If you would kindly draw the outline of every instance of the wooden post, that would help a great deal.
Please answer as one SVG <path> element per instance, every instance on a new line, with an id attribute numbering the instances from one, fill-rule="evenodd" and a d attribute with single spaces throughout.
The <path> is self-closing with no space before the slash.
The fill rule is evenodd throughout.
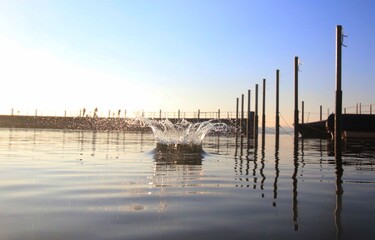
<path id="1" fill-rule="evenodd" d="M 178 109 L 178 119 L 180 119 L 180 109 Z"/>
<path id="2" fill-rule="evenodd" d="M 322 105 L 320 105 L 320 121 L 322 121 Z"/>
<path id="3" fill-rule="evenodd" d="M 241 113 L 240 128 L 240 132 L 242 135 L 244 127 L 244 125 L 243 127 L 244 119 L 244 94 L 242 94 L 241 97 Z"/>
<path id="4" fill-rule="evenodd" d="M 372 114 L 372 104 L 370 104 L 370 114 Z"/>
<path id="5" fill-rule="evenodd" d="M 238 119 L 239 115 L 238 117 L 239 113 L 239 98 L 236 98 L 236 113 L 235 128 L 237 134 L 238 126 Z"/>
<path id="6" fill-rule="evenodd" d="M 218 117 L 216 118 L 220 119 L 220 109 L 218 109 Z"/>
<path id="7" fill-rule="evenodd" d="M 263 79 L 263 98 L 262 115 L 262 134 L 264 137 L 265 133 L 265 123 L 266 119 L 265 110 L 266 99 L 265 97 L 266 93 L 265 89 L 266 91 L 266 79 Z"/>
<path id="8" fill-rule="evenodd" d="M 279 135 L 280 120 L 279 119 L 279 69 L 277 69 L 276 72 L 276 113 L 275 111 L 276 117 L 275 122 L 276 134 Z"/>
<path id="9" fill-rule="evenodd" d="M 301 121 L 303 125 L 304 123 L 304 101 L 302 101 L 302 120 Z"/>
<path id="10" fill-rule="evenodd" d="M 198 109 L 198 123 L 200 120 L 200 109 Z"/>
<path id="11" fill-rule="evenodd" d="M 163 118 L 162 117 L 162 110 L 160 108 L 159 113 L 159 119 Z"/>
<path id="12" fill-rule="evenodd" d="M 251 121 L 250 117 L 251 113 L 250 114 L 251 107 L 250 103 L 251 99 L 251 90 L 248 90 L 248 96 L 247 111 L 247 125 L 246 134 L 248 137 L 249 138 L 251 130 L 251 124 L 250 126 Z"/>
<path id="13" fill-rule="evenodd" d="M 330 111 L 328 107 L 327 109 L 327 119 L 329 117 L 330 113 Z"/>
<path id="14" fill-rule="evenodd" d="M 258 134 L 258 125 L 259 121 L 258 110 L 258 84 L 256 84 L 255 87 L 255 115 L 254 128 L 255 136 L 259 135 Z"/>
<path id="15" fill-rule="evenodd" d="M 335 155 L 336 159 L 341 158 L 341 140 L 342 124 L 341 120 L 342 110 L 342 59 L 342 37 L 343 39 L 342 32 L 342 26 L 338 25 L 336 29 L 336 93 L 335 116 L 335 127 L 334 131 L 335 143 Z"/>
<path id="16" fill-rule="evenodd" d="M 346 108 L 344 108 L 344 114 L 346 114 Z"/>
<path id="17" fill-rule="evenodd" d="M 361 112 L 361 103 L 359 103 L 359 114 L 363 114 Z"/>
<path id="18" fill-rule="evenodd" d="M 294 83 L 295 87 L 294 92 L 295 95 L 294 100 L 294 135 L 296 139 L 298 136 L 298 127 L 299 121 L 298 116 L 299 118 L 298 103 L 299 105 L 298 98 L 298 74 L 299 68 L 298 64 L 299 62 L 299 58 L 296 56 L 295 55 L 294 62 Z"/>

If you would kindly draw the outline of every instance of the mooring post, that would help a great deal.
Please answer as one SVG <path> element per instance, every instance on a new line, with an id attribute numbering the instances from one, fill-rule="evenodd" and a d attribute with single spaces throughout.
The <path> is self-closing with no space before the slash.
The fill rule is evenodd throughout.
<path id="1" fill-rule="evenodd" d="M 363 114 L 361 112 L 361 103 L 359 103 L 359 114 Z"/>
<path id="2" fill-rule="evenodd" d="M 302 120 L 301 121 L 303 125 L 304 123 L 304 101 L 302 101 Z"/>
<path id="3" fill-rule="evenodd" d="M 178 119 L 180 119 L 180 109 L 178 109 Z"/>
<path id="4" fill-rule="evenodd" d="M 240 132 L 242 135 L 243 131 L 244 125 L 243 127 L 244 119 L 244 94 L 242 94 L 241 97 L 241 113 L 240 128 Z"/>
<path id="5" fill-rule="evenodd" d="M 247 112 L 247 121 L 246 134 L 248 138 L 250 137 L 251 127 L 251 121 L 250 117 L 251 113 L 250 114 L 251 107 L 250 103 L 251 99 L 251 90 L 248 90 L 248 95 Z"/>
<path id="6" fill-rule="evenodd" d="M 258 84 L 256 84 L 255 87 L 255 111 L 254 132 L 255 134 L 253 135 L 257 137 L 258 133 L 258 125 L 259 121 L 258 110 Z"/>
<path id="7" fill-rule="evenodd" d="M 370 114 L 372 114 L 372 104 L 370 104 Z"/>
<path id="8" fill-rule="evenodd" d="M 322 105 L 320 105 L 320 121 L 322 121 Z"/>
<path id="9" fill-rule="evenodd" d="M 276 134 L 279 135 L 280 120 L 279 119 L 279 69 L 277 69 L 276 72 L 276 110 L 275 115 L 276 117 L 275 122 Z"/>
<path id="10" fill-rule="evenodd" d="M 198 109 L 198 123 L 200 120 L 200 109 Z"/>
<path id="11" fill-rule="evenodd" d="M 239 115 L 238 117 L 239 113 L 239 98 L 236 98 L 236 114 L 235 127 L 236 134 L 238 130 L 238 119 Z"/>
<path id="12" fill-rule="evenodd" d="M 218 113 L 217 118 L 220 119 L 220 109 L 218 109 Z"/>
<path id="13" fill-rule="evenodd" d="M 266 79 L 263 79 L 263 98 L 262 115 L 262 134 L 264 138 L 265 132 L 265 124 L 266 118 L 265 111 L 266 97 L 265 99 L 266 91 Z"/>
<path id="14" fill-rule="evenodd" d="M 335 155 L 336 159 L 341 157 L 341 144 L 342 124 L 341 120 L 342 110 L 342 37 L 343 39 L 342 31 L 342 27 L 341 25 L 337 25 L 336 32 L 336 94 L 335 117 L 335 126 L 334 132 L 335 142 Z"/>
<path id="15" fill-rule="evenodd" d="M 356 114 L 358 114 L 358 103 L 356 103 Z"/>
<path id="16" fill-rule="evenodd" d="M 298 71 L 299 65 L 298 67 L 299 59 L 297 56 L 295 56 L 294 61 L 294 137 L 297 138 L 298 136 L 298 127 L 299 121 L 298 116 L 299 118 L 298 103 L 299 105 L 298 98 Z"/>

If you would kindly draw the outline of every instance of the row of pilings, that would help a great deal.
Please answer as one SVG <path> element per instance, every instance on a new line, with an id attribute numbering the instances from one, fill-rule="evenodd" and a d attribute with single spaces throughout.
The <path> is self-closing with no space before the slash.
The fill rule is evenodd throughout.
<path id="1" fill-rule="evenodd" d="M 341 127 L 342 123 L 341 119 L 342 111 L 342 92 L 341 85 L 342 72 L 341 68 L 342 64 L 342 53 L 343 39 L 342 26 L 338 25 L 336 28 L 336 83 L 335 106 L 334 136 L 335 148 L 335 154 L 338 159 L 341 155 L 341 139 L 342 131 Z M 236 98 L 236 122 L 235 120 L 236 133 L 240 135 L 246 135 L 248 139 L 252 136 L 258 136 L 258 130 L 259 117 L 258 108 L 258 83 L 255 86 L 255 111 L 251 112 L 250 106 L 251 98 L 251 90 L 248 90 L 247 113 L 247 119 L 244 118 L 244 94 L 241 95 L 241 110 L 239 115 L 239 98 Z M 298 138 L 299 117 L 298 100 L 298 83 L 299 59 L 296 55 L 294 59 L 294 83 L 295 87 L 294 96 L 294 137 Z M 280 72 L 278 68 L 276 71 L 276 101 L 275 124 L 275 130 L 277 136 L 280 128 L 279 105 L 279 76 Z M 266 129 L 266 124 L 265 126 L 266 118 L 265 110 L 266 102 L 266 79 L 263 79 L 262 124 L 262 136 L 264 136 Z M 322 119 L 322 108 L 320 105 L 320 119 Z M 304 101 L 302 104 L 302 114 L 304 111 Z M 304 120 L 302 116 L 302 125 Z"/>

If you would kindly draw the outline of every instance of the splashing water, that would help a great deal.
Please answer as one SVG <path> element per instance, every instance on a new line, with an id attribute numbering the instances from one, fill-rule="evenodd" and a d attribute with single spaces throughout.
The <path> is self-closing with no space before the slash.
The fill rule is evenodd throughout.
<path id="1" fill-rule="evenodd" d="M 146 126 L 151 128 L 153 132 L 157 144 L 157 148 L 162 151 L 173 151 L 193 152 L 202 151 L 202 143 L 206 135 L 211 132 L 218 133 L 226 133 L 228 130 L 228 126 L 224 123 L 219 122 L 212 120 L 196 123 L 192 123 L 186 120 L 182 120 L 176 123 L 172 123 L 169 119 L 161 120 L 155 120 L 144 118 L 140 120 Z"/>

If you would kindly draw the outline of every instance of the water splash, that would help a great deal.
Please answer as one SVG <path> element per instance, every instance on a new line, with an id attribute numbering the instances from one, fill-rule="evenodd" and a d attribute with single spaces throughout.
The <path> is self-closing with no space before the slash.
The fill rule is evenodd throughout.
<path id="1" fill-rule="evenodd" d="M 196 123 L 192 123 L 184 119 L 173 124 L 169 119 L 161 120 L 156 120 L 144 118 L 140 120 L 146 126 L 151 128 L 153 132 L 157 145 L 157 149 L 161 151 L 193 152 L 197 152 L 202 151 L 202 143 L 205 137 L 209 133 L 224 133 L 228 132 L 228 126 L 224 123 L 219 122 L 216 120 L 212 120 Z"/>

